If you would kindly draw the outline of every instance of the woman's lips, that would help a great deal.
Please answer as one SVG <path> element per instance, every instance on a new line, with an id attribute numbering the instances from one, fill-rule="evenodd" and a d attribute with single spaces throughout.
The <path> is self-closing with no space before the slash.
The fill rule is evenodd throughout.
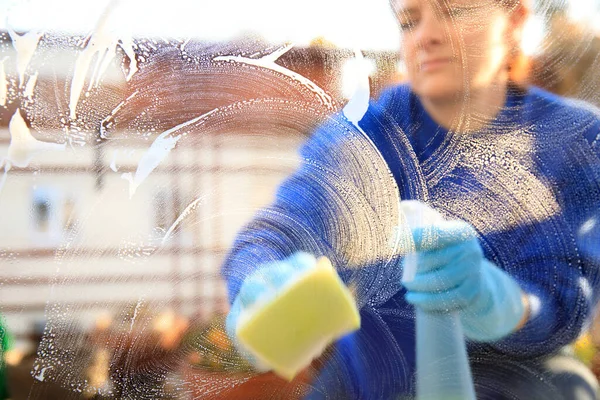
<path id="1" fill-rule="evenodd" d="M 433 71 L 442 68 L 451 62 L 453 60 L 450 58 L 435 58 L 437 59 L 428 60 L 420 63 L 420 70 L 426 72 Z"/>

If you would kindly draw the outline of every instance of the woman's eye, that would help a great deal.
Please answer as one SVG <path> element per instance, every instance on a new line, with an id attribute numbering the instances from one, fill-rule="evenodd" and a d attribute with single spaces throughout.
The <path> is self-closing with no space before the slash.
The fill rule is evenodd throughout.
<path id="1" fill-rule="evenodd" d="M 415 21 L 411 20 L 409 21 L 400 21 L 400 26 L 401 30 L 405 31 L 409 31 L 413 29 L 414 28 L 416 24 Z"/>
<path id="2" fill-rule="evenodd" d="M 457 18 L 460 17 L 470 16 L 474 15 L 474 13 L 479 7 L 472 6 L 468 7 L 462 6 L 464 7 L 458 6 L 454 6 L 447 8 L 447 15 Z"/>
<path id="3" fill-rule="evenodd" d="M 459 7 L 451 7 L 447 9 L 447 14 L 454 17 L 459 17 L 465 15 L 467 10 L 465 8 Z"/>

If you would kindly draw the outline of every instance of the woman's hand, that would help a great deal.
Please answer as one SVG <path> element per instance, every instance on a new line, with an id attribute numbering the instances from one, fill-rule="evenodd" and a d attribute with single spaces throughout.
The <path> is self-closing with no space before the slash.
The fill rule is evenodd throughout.
<path id="1" fill-rule="evenodd" d="M 518 284 L 502 270 L 484 258 L 474 227 L 463 221 L 441 221 L 435 224 L 417 228 L 412 230 L 417 256 L 417 271 L 414 279 L 403 283 L 407 290 L 406 300 L 423 311 L 433 313 L 458 312 L 466 335 L 470 339 L 480 341 L 494 341 L 500 339 L 521 327 L 526 312 L 521 290 Z"/>
<path id="2" fill-rule="evenodd" d="M 292 281 L 303 272 L 315 266 L 317 260 L 313 255 L 302 252 L 298 252 L 283 260 L 262 265 L 253 273 L 245 279 L 226 319 L 226 330 L 228 335 L 237 348 L 241 353 L 257 370 L 262 372 L 270 370 L 270 367 L 259 362 L 246 350 L 242 347 L 237 339 L 236 332 L 240 316 L 244 312 L 254 307 L 275 297 L 280 289 Z"/>

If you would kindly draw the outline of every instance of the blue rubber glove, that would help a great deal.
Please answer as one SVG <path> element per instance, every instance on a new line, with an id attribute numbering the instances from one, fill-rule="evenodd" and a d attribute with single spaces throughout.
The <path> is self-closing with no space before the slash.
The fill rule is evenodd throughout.
<path id="1" fill-rule="evenodd" d="M 316 265 L 316 259 L 313 255 L 302 252 L 298 252 L 283 260 L 265 264 L 261 266 L 245 279 L 235 299 L 226 319 L 226 332 L 244 358 L 253 365 L 255 369 L 262 372 L 270 370 L 270 367 L 261 363 L 257 360 L 241 345 L 237 339 L 236 331 L 241 313 L 270 300 L 274 298 L 282 288 L 297 278 L 300 274 Z"/>
<path id="2" fill-rule="evenodd" d="M 478 341 L 489 342 L 499 340 L 517 329 L 525 314 L 521 289 L 513 279 L 497 266 L 485 259 L 474 228 L 466 222 L 456 220 L 440 222 L 436 224 L 412 230 L 417 256 L 417 272 L 413 281 L 403 283 L 407 290 L 406 301 L 425 311 L 435 313 L 458 312 L 467 338 Z"/>

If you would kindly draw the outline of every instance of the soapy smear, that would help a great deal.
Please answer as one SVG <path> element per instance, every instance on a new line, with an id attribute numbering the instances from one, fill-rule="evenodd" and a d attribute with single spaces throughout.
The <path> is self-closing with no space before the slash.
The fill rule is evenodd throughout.
<path id="1" fill-rule="evenodd" d="M 35 139 L 31 134 L 30 130 L 22 116 L 20 109 L 17 109 L 10 120 L 9 127 L 9 131 L 11 139 L 7 154 L 0 164 L 0 167 L 4 165 L 4 173 L 0 185 L 0 191 L 5 182 L 8 171 L 13 167 L 26 168 L 37 154 L 48 151 L 62 151 L 66 149 L 66 144 L 46 142 Z"/>
<path id="2" fill-rule="evenodd" d="M 6 77 L 4 62 L 8 59 L 8 57 L 4 57 L 0 62 L 0 106 L 2 106 L 6 105 L 7 98 L 8 84 Z"/>
<path id="3" fill-rule="evenodd" d="M 277 59 L 293 48 L 293 44 L 288 44 L 273 52 L 258 59 L 251 58 L 240 56 L 216 56 L 213 61 L 237 62 L 269 69 L 287 76 L 302 84 L 317 95 L 322 105 L 330 109 L 333 109 L 333 101 L 330 95 L 312 81 L 297 73 L 286 68 L 276 64 Z"/>
<path id="4" fill-rule="evenodd" d="M 154 141 L 146 152 L 142 157 L 139 163 L 134 176 L 130 173 L 124 173 L 121 177 L 129 182 L 129 193 L 130 199 L 134 195 L 137 189 L 150 174 L 167 156 L 177 143 L 185 134 L 173 136 L 171 135 L 183 128 L 195 123 L 204 118 L 214 113 L 216 109 L 209 111 L 209 112 L 178 125 L 160 134 Z"/>
<path id="5" fill-rule="evenodd" d="M 118 172 L 118 169 L 117 164 L 116 164 L 119 151 L 118 149 L 114 151 L 113 154 L 112 159 L 111 157 L 110 167 L 113 172 Z"/>
<path id="6" fill-rule="evenodd" d="M 9 129 L 11 140 L 8 150 L 7 156 L 4 162 L 16 167 L 23 168 L 28 166 L 36 154 L 48 151 L 60 151 L 65 150 L 66 146 L 65 144 L 46 142 L 35 139 L 31 134 L 30 130 L 22 116 L 20 109 L 17 109 L 10 120 Z"/>
<path id="7" fill-rule="evenodd" d="M 150 174 L 167 156 L 181 138 L 181 135 L 175 136 L 169 136 L 171 132 L 167 131 L 154 140 L 150 147 L 141 159 L 134 176 L 129 172 L 122 175 L 122 178 L 129 182 L 129 197 L 132 198 L 137 189 Z"/>
<path id="8" fill-rule="evenodd" d="M 100 137 L 105 140 L 107 137 L 106 133 L 108 128 L 113 124 L 113 120 L 114 116 L 120 109 L 137 95 L 139 91 L 137 90 L 132 93 L 132 94 L 122 101 L 111 111 L 109 115 L 102 120 L 100 124 Z"/>
<path id="9" fill-rule="evenodd" d="M 24 94 L 24 96 L 30 99 L 33 97 L 34 90 L 37 80 L 40 71 L 36 71 L 36 73 L 30 76 L 25 87 Z"/>
<path id="10" fill-rule="evenodd" d="M 31 31 L 21 35 L 15 32 L 12 28 L 8 27 L 8 31 L 11 38 L 13 46 L 17 53 L 17 70 L 19 78 L 19 87 L 23 85 L 26 70 L 37 47 L 39 41 L 43 35 L 42 33 Z"/>
<path id="11" fill-rule="evenodd" d="M 35 375 L 34 378 L 39 381 L 42 382 L 44 381 L 45 377 L 45 375 L 46 371 L 50 369 L 52 367 L 43 367 L 39 372 L 39 374 Z"/>
<path id="12" fill-rule="evenodd" d="M 129 333 L 131 333 L 133 330 L 135 321 L 141 307 L 143 303 L 143 299 L 141 298 L 140 298 L 137 303 L 135 307 L 133 316 L 132 316 L 130 325 L 129 329 Z"/>
<path id="13" fill-rule="evenodd" d="M 4 261 L 0 283 L 0 313 L 21 338 L 29 335 L 30 322 L 39 315 L 48 320 L 31 374 L 36 382 L 29 397 L 41 398 L 47 385 L 57 385 L 76 396 L 111 398 L 245 398 L 228 393 L 265 377 L 250 369 L 221 328 L 228 303 L 219 272 L 236 232 L 259 214 L 259 237 L 244 233 L 249 246 L 258 246 L 235 266 L 235 273 L 272 259 L 262 256 L 261 249 L 273 242 L 275 250 L 315 249 L 314 254 L 333 254 L 368 321 L 377 320 L 381 328 L 361 331 L 362 344 L 386 342 L 388 350 L 364 377 L 365 382 L 395 371 L 388 384 L 412 383 L 398 335 L 411 334 L 412 310 L 398 307 L 392 298 L 400 289 L 403 272 L 396 259 L 409 246 L 407 222 L 398 208 L 401 192 L 426 201 L 447 217 L 465 218 L 487 236 L 527 225 L 540 247 L 563 251 L 548 244 L 548 238 L 563 237 L 564 227 L 559 224 L 536 230 L 538 223 L 551 220 L 562 208 L 548 182 L 536 178 L 534 171 L 555 166 L 523 163 L 546 144 L 534 139 L 531 127 L 511 126 L 501 135 L 462 137 L 449 135 L 431 161 L 422 162 L 402 124 L 387 123 L 388 114 L 373 123 L 380 140 L 396 144 L 385 154 L 402 161 L 393 175 L 362 127 L 368 106 L 391 81 L 398 57 L 366 48 L 354 50 L 353 93 L 339 96 L 337 81 L 350 49 L 333 49 L 319 45 L 301 48 L 242 37 L 240 41 L 213 42 L 199 38 L 147 38 L 138 32 L 124 34 L 114 22 L 119 15 L 137 24 L 144 8 L 160 7 L 150 1 L 124 13 L 120 2 L 112 0 L 90 34 L 45 31 L 36 41 L 36 30 L 21 36 L 10 33 L 16 50 L 0 55 L 0 107 L 11 137 L 1 156 L 0 232 L 23 231 L 23 242 L 11 247 L 0 244 L 0 261 Z M 155 315 L 169 307 L 194 325 L 173 350 L 165 351 L 152 328 Z M 262 398 L 291 399 L 313 389 L 333 398 L 320 370 L 311 368 L 301 384 L 261 384 Z M 581 214 L 578 251 L 596 258 L 598 216 Z M 598 163 L 582 138 L 570 151 L 582 157 L 564 170 L 565 186 L 582 177 L 568 168 L 592 171 Z M 600 59 L 593 53 L 594 67 L 570 93 L 600 105 L 600 84 L 596 79 Z M 299 212 L 285 213 L 281 207 L 262 209 L 275 199 L 275 188 L 287 178 L 299 186 L 285 200 Z M 553 65 L 573 71 L 570 64 L 597 41 L 590 36 L 562 49 L 572 51 Z M 501 241 L 496 249 L 484 249 L 501 263 L 503 257 L 526 257 L 511 241 Z M 455 186 L 447 178 L 457 172 L 462 178 L 483 171 L 490 177 L 477 186 Z M 92 352 L 104 356 L 103 379 L 96 381 L 88 376 Z M 564 135 L 579 134 L 580 126 L 570 125 L 548 140 L 567 143 Z M 573 286 L 587 303 L 591 282 L 573 279 Z M 30 196 L 35 186 L 48 187 L 48 204 Z M 96 325 L 98 310 L 111 315 L 110 329 Z M 322 239 L 305 221 L 315 215 L 326 236 Z M 557 255 L 573 261 L 573 270 L 580 268 L 579 255 L 568 250 Z M 294 241 L 290 246 L 274 228 L 288 226 Z M 309 140 L 315 153 L 298 157 L 296 149 Z M 107 80 L 114 64 L 121 64 L 123 79 Z M 50 162 L 30 175 L 24 175 L 40 157 Z M 169 2 L 163 7 L 181 15 L 187 8 Z M 376 60 L 377 72 L 370 76 L 366 60 Z M 546 70 L 544 80 L 558 80 L 560 73 Z M 298 4 L 279 2 L 293 16 Z M 329 360 L 346 359 L 332 346 Z M 388 321 L 397 321 L 398 331 L 385 331 Z M 41 240 L 54 233 L 59 239 L 49 244 Z M 214 16 L 198 14 L 198 25 Z M 20 213 L 19 225 L 5 222 Z M 66 153 L 64 141 L 78 145 Z M 356 356 L 367 361 L 372 354 L 367 351 Z M 366 29 L 367 17 L 355 29 Z M 344 139 L 332 147 L 331 137 Z M 214 19 L 224 25 L 238 21 Z M 314 134 L 320 123 L 328 129 Z M 301 163 L 302 175 L 292 172 Z M 332 117 L 347 97 L 349 102 Z M 240 273 L 231 282 L 242 282 Z M 359 398 L 357 392 L 343 398 Z M 574 240 L 566 237 L 565 248 Z"/>
<path id="14" fill-rule="evenodd" d="M 188 205 L 185 210 L 181 213 L 173 224 L 169 228 L 165 234 L 160 244 L 164 246 L 164 245 L 178 225 L 195 210 L 205 201 L 205 197 L 199 197 Z"/>
<path id="15" fill-rule="evenodd" d="M 134 49 L 135 46 L 131 37 L 120 35 L 115 31 L 115 27 L 111 26 L 111 22 L 110 18 L 117 8 L 121 0 L 113 0 L 109 4 L 100 18 L 93 33 L 91 35 L 85 48 L 80 54 L 77 59 L 71 83 L 69 104 L 70 116 L 71 119 L 77 119 L 76 108 L 82 92 L 87 74 L 94 57 L 96 57 L 96 62 L 94 66 L 87 90 L 98 86 L 105 72 L 116 56 L 117 45 L 121 47 L 129 59 L 129 72 L 125 78 L 128 82 L 138 69 Z"/>

